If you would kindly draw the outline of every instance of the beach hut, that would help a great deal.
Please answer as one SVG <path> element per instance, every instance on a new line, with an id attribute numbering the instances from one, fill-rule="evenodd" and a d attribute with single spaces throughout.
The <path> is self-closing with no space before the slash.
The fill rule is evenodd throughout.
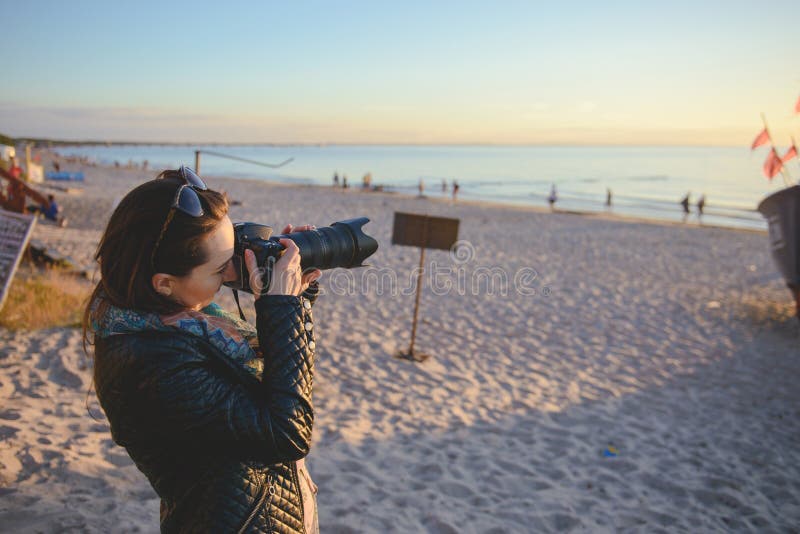
<path id="1" fill-rule="evenodd" d="M 15 147 L 5 144 L 0 143 L 0 159 L 6 161 L 10 161 L 11 157 L 16 157 Z"/>
<path id="2" fill-rule="evenodd" d="M 27 173 L 28 182 L 33 183 L 39 184 L 44 182 L 44 169 L 42 165 L 31 162 L 28 164 Z"/>

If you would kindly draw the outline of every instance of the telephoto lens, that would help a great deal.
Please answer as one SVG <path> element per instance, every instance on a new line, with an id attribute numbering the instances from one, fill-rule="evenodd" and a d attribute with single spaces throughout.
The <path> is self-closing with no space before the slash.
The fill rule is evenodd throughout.
<path id="1" fill-rule="evenodd" d="M 271 236 L 272 228 L 258 223 L 240 222 L 234 224 L 235 245 L 234 254 L 234 266 L 238 275 L 236 280 L 224 283 L 227 287 L 252 293 L 249 281 L 249 274 L 244 262 L 244 250 L 251 249 L 255 254 L 257 263 L 263 272 L 262 276 L 264 291 L 269 287 L 272 266 L 282 254 L 284 247 L 278 241 L 282 238 L 288 238 L 295 242 L 299 249 L 303 271 L 314 269 L 352 268 L 363 266 L 363 261 L 374 253 L 378 247 L 378 241 L 364 233 L 362 228 L 369 220 L 366 216 L 333 223 L 327 227 L 281 235 Z"/>

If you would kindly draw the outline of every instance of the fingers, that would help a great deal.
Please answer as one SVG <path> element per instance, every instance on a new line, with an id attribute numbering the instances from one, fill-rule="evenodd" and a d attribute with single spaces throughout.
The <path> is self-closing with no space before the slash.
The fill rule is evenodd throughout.
<path id="1" fill-rule="evenodd" d="M 256 260 L 255 255 L 251 249 L 245 249 L 244 256 L 245 264 L 249 272 L 251 273 L 257 268 L 257 264 Z"/>
<path id="2" fill-rule="evenodd" d="M 295 242 L 288 238 L 280 238 L 279 242 L 284 248 L 283 252 L 272 268 L 270 285 L 267 294 L 296 295 L 302 294 L 311 283 L 319 279 L 323 273 L 318 269 L 313 269 L 306 272 L 302 272 L 300 252 L 299 248 Z M 261 271 L 256 264 L 255 255 L 248 249 L 245 253 L 245 263 L 251 275 L 251 286 L 255 292 L 256 287 L 260 289 L 263 285 L 261 281 Z M 313 229 L 313 226 L 309 225 L 304 227 L 295 228 L 295 232 L 301 229 Z M 253 278 L 258 278 L 258 283 L 253 282 Z M 253 276 L 256 271 L 259 276 Z M 286 228 L 292 229 L 291 225 Z"/>
<path id="3" fill-rule="evenodd" d="M 273 267 L 272 272 L 271 281 L 268 294 L 294 295 L 298 295 L 302 286 L 301 268 L 299 248 L 291 239 L 286 238 L 282 238 L 278 240 L 284 248 L 284 251 Z"/>
<path id="4" fill-rule="evenodd" d="M 321 277 L 322 273 L 319 269 L 314 269 L 303 273 L 302 278 L 303 283 L 307 286 L 309 284 L 317 280 Z"/>
<path id="5" fill-rule="evenodd" d="M 313 269 L 303 273 L 300 294 L 304 293 L 309 287 L 311 283 L 317 280 L 321 277 L 322 273 L 319 269 Z"/>
<path id="6" fill-rule="evenodd" d="M 300 257 L 299 249 L 295 242 L 287 238 L 282 238 L 278 241 L 283 245 L 285 249 L 278 262 L 279 263 L 283 262 L 285 264 L 296 263 L 299 267 Z"/>
<path id="7" fill-rule="evenodd" d="M 296 227 L 290 224 L 283 229 L 282 234 L 288 234 L 294 232 L 298 232 L 312 230 L 316 230 L 316 225 L 304 225 Z"/>

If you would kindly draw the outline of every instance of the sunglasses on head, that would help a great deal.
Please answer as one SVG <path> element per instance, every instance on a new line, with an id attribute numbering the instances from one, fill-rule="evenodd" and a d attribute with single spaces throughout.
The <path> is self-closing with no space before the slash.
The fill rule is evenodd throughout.
<path id="1" fill-rule="evenodd" d="M 177 190 L 166 219 L 163 224 L 157 241 L 153 249 L 151 257 L 151 264 L 155 272 L 155 259 L 158 248 L 165 234 L 174 215 L 174 210 L 178 210 L 192 217 L 201 217 L 204 213 L 200 199 L 196 191 L 204 191 L 208 189 L 206 185 L 203 181 L 192 169 L 182 165 L 178 171 L 184 182 Z"/>
<path id="2" fill-rule="evenodd" d="M 182 165 L 178 171 L 185 183 L 177 189 L 171 208 L 179 210 L 193 217 L 201 217 L 204 213 L 198 194 L 197 196 L 196 190 L 204 191 L 208 189 L 206 185 L 198 175 L 191 169 Z"/>

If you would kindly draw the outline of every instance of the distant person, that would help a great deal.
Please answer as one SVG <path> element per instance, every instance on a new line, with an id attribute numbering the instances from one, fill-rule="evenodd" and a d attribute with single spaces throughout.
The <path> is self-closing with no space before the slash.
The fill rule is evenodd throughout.
<path id="1" fill-rule="evenodd" d="M 148 160 L 144 160 L 142 165 L 142 169 L 143 171 L 147 171 L 149 166 L 149 162 Z"/>
<path id="2" fill-rule="evenodd" d="M 611 208 L 612 204 L 612 196 L 613 196 L 611 188 L 607 188 L 607 192 L 605 205 L 607 208 Z"/>
<path id="3" fill-rule="evenodd" d="M 13 178 L 20 179 L 22 174 L 22 169 L 17 163 L 15 155 L 10 157 L 9 173 Z"/>
<path id="4" fill-rule="evenodd" d="M 681 200 L 680 204 L 682 207 L 684 214 L 687 215 L 690 213 L 690 197 L 691 193 L 690 192 L 686 194 L 686 196 Z"/>
<path id="5" fill-rule="evenodd" d="M 28 207 L 28 211 L 32 213 L 39 213 L 43 215 L 45 219 L 52 221 L 63 227 L 67 225 L 67 219 L 63 217 L 60 217 L 61 208 L 57 203 L 53 194 L 49 194 L 47 198 L 47 203 L 42 203 L 38 205 Z"/>
<path id="6" fill-rule="evenodd" d="M 557 191 L 556 186 L 555 184 L 552 184 L 550 193 L 547 199 L 550 207 L 551 211 L 554 210 L 554 207 L 558 199 Z"/>
<path id="7" fill-rule="evenodd" d="M 458 193 L 460 189 L 460 185 L 459 185 L 457 180 L 453 179 L 452 192 L 452 197 L 453 201 L 457 200 Z"/>
<path id="8" fill-rule="evenodd" d="M 685 196 L 681 201 L 680 204 L 682 207 L 683 212 L 683 216 L 682 220 L 685 224 L 690 213 L 690 198 L 691 192 L 688 192 Z"/>
<path id="9" fill-rule="evenodd" d="M 364 190 L 368 190 L 371 188 L 371 184 L 372 178 L 371 173 L 368 172 L 363 176 L 362 181 L 362 187 Z"/>
<path id="10" fill-rule="evenodd" d="M 52 163 L 55 172 L 60 172 L 60 164 L 59 162 L 54 160 Z"/>
<path id="11" fill-rule="evenodd" d="M 699 218 L 703 216 L 706 200 L 705 196 L 703 193 L 698 200 L 697 204 L 698 214 Z"/>
<path id="12" fill-rule="evenodd" d="M 420 197 L 423 196 L 424 196 L 424 182 L 422 178 L 419 179 L 418 188 L 418 193 Z"/>
<path id="13" fill-rule="evenodd" d="M 342 188 L 344 189 L 348 189 L 349 187 L 347 177 L 346 175 L 343 175 L 342 180 Z"/>
<path id="14" fill-rule="evenodd" d="M 447 183 L 446 179 L 442 179 L 441 182 L 441 191 L 443 195 L 445 195 L 447 191 Z"/>
<path id="15" fill-rule="evenodd" d="M 335 172 L 333 176 L 333 185 L 334 187 L 338 187 L 340 184 L 340 182 L 338 172 Z"/>

